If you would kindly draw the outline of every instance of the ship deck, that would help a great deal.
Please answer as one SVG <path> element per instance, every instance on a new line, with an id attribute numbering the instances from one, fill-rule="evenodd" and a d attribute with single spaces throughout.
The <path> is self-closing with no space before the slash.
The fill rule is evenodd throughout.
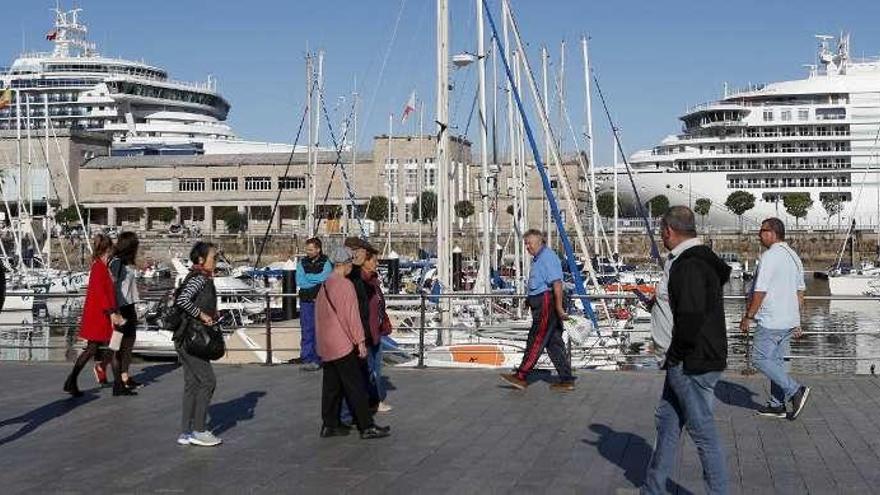
<path id="1" fill-rule="evenodd" d="M 210 426 L 225 440 L 218 448 L 181 447 L 176 444 L 183 373 L 173 362 L 139 366 L 136 378 L 147 384 L 137 397 L 113 398 L 109 389 L 90 388 L 81 399 L 68 398 L 60 389 L 70 365 L 59 363 L 1 363 L 3 386 L 0 390 L 0 483 L 3 493 L 487 493 L 611 493 L 640 485 L 653 440 L 653 411 L 664 379 L 659 372 L 580 372 L 576 392 L 553 393 L 541 379 L 524 392 L 505 387 L 491 370 L 387 369 L 393 412 L 378 416 L 378 422 L 393 426 L 391 438 L 363 442 L 355 436 L 329 439 L 318 438 L 321 373 L 302 372 L 290 366 L 216 366 L 219 384 L 211 408 Z M 808 375 L 802 379 L 815 388 L 811 399 L 798 421 L 760 418 L 753 411 L 767 394 L 763 378 L 727 374 L 718 385 L 716 418 L 726 448 L 732 493 L 873 493 L 880 484 L 880 380 L 872 377 Z M 702 493 L 701 471 L 693 443 L 686 439 L 672 485 L 679 493 Z M 79 380 L 85 390 L 95 382 L 86 372 Z"/>

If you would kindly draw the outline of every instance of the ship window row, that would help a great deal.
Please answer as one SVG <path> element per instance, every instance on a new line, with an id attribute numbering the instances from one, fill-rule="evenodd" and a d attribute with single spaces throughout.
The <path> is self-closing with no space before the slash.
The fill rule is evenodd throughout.
<path id="1" fill-rule="evenodd" d="M 846 118 L 846 109 L 841 107 L 835 107 L 833 108 L 819 108 L 815 109 L 815 120 L 842 120 Z M 777 110 L 766 108 L 762 112 L 763 122 L 771 122 L 775 120 L 777 115 L 781 121 L 792 121 L 792 111 L 788 109 Z M 798 109 L 798 119 L 804 121 L 809 119 L 809 109 Z"/>
<path id="2" fill-rule="evenodd" d="M 210 106 L 216 108 L 225 113 L 229 108 L 227 103 L 215 95 L 190 91 L 160 87 L 143 84 L 127 82 L 107 82 L 108 86 L 112 92 L 114 92 L 138 96 L 200 104 Z"/>
<path id="3" fill-rule="evenodd" d="M 826 125 L 812 126 L 804 125 L 806 126 L 789 126 L 777 127 L 773 126 L 759 127 L 748 127 L 745 131 L 744 136 L 750 138 L 771 137 L 812 136 L 846 136 L 850 135 L 850 130 L 848 125 L 842 125 L 830 126 Z M 741 135 L 734 137 L 743 137 Z"/>
<path id="4" fill-rule="evenodd" d="M 168 78 L 165 72 L 135 66 L 121 65 L 74 64 L 49 64 L 46 68 L 47 71 L 66 72 L 97 72 L 140 76 L 162 80 Z"/>
<path id="5" fill-rule="evenodd" d="M 113 122 L 107 120 L 95 119 L 76 119 L 77 115 L 71 116 L 61 115 L 56 119 L 52 118 L 51 128 L 58 129 L 65 129 L 69 128 L 76 129 L 100 129 Z M 20 129 L 25 130 L 29 128 L 33 130 L 42 129 L 46 127 L 44 118 L 29 120 L 22 120 Z M 16 130 L 16 119 L 0 119 L 0 130 Z"/>
<path id="6" fill-rule="evenodd" d="M 851 179 L 849 175 L 824 175 L 816 176 L 800 175 L 802 176 L 780 177 L 758 177 L 754 176 L 742 177 L 729 176 L 727 179 L 727 187 L 730 189 L 751 189 L 774 188 L 794 188 L 817 187 L 851 187 Z"/>
<path id="7" fill-rule="evenodd" d="M 44 97 L 48 96 L 48 103 L 70 103 L 78 101 L 79 93 L 69 92 L 53 92 L 51 93 L 43 93 L 39 94 L 25 93 L 21 94 L 20 101 L 22 108 L 22 113 L 25 113 L 25 103 L 29 100 L 32 105 L 42 105 L 44 102 Z M 16 101 L 15 95 L 13 95 L 11 105 L 3 111 L 0 111 L 0 114 L 4 114 L 15 113 Z"/>
<path id="8" fill-rule="evenodd" d="M 92 87 L 101 82 L 99 79 L 89 79 L 85 78 L 79 79 L 71 79 L 63 78 L 61 79 L 25 79 L 13 80 L 11 84 L 12 88 L 20 89 L 33 88 L 58 87 Z"/>
<path id="9" fill-rule="evenodd" d="M 849 157 L 837 157 L 833 158 L 804 158 L 796 159 L 792 158 L 759 160 L 755 159 L 745 160 L 710 160 L 680 161 L 675 163 L 675 168 L 682 171 L 714 171 L 737 170 L 818 170 L 839 169 L 846 169 L 851 168 L 851 162 Z"/>

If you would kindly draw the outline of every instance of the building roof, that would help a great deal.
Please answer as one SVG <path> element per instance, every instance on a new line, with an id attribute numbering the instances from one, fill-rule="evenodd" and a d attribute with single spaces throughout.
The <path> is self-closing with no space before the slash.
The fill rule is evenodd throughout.
<path id="1" fill-rule="evenodd" d="M 250 153 L 248 154 L 224 154 L 179 156 L 171 155 L 96 157 L 87 161 L 81 168 L 88 169 L 152 168 L 167 168 L 189 166 L 211 167 L 216 166 L 246 166 L 263 165 L 282 166 L 287 165 L 292 156 L 288 153 Z M 336 153 L 331 151 L 318 152 L 318 163 L 331 164 L 336 162 Z M 307 163 L 308 154 L 304 153 L 294 153 L 291 164 L 302 165 Z M 357 152 L 357 164 L 372 162 L 372 152 Z M 342 155 L 342 164 L 351 164 L 351 154 L 345 151 Z"/>

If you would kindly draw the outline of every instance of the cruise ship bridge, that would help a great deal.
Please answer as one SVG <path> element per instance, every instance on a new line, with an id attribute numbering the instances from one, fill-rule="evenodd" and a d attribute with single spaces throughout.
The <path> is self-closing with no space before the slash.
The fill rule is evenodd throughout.
<path id="1" fill-rule="evenodd" d="M 142 366 L 134 378 L 147 384 L 136 397 L 112 398 L 109 389 L 90 389 L 87 376 L 80 377 L 86 396 L 72 400 L 60 391 L 69 363 L 2 363 L 0 367 L 4 385 L 0 390 L 0 485 L 5 493 L 530 493 L 626 493 L 642 482 L 653 439 L 653 410 L 662 386 L 662 374 L 653 372 L 580 372 L 576 391 L 566 394 L 554 393 L 540 380 L 523 393 L 502 386 L 495 371 L 387 369 L 393 412 L 378 417 L 378 422 L 393 425 L 391 438 L 363 442 L 355 436 L 327 439 L 318 438 L 321 373 L 306 373 L 287 366 L 215 366 L 219 382 L 210 412 L 210 426 L 225 442 L 217 448 L 182 447 L 176 444 L 183 374 L 172 362 Z M 717 387 L 716 417 L 726 449 L 732 494 L 876 493 L 880 484 L 880 416 L 878 379 L 868 376 L 803 376 L 803 380 L 815 388 L 811 400 L 797 422 L 756 417 L 753 409 L 766 397 L 765 380 L 727 373 Z M 701 470 L 693 444 L 686 439 L 671 488 L 678 493 L 702 493 Z"/>

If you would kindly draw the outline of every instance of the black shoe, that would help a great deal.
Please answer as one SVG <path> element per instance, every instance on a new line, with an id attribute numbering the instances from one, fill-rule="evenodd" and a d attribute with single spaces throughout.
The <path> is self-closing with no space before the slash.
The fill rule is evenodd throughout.
<path id="1" fill-rule="evenodd" d="M 380 431 L 386 432 L 390 432 L 392 430 L 391 429 L 390 425 L 386 426 L 382 426 L 376 425 L 374 423 L 373 427 Z"/>
<path id="2" fill-rule="evenodd" d="M 119 386 L 114 385 L 112 396 L 134 396 L 139 395 L 134 391 L 128 388 L 124 385 L 120 384 Z"/>
<path id="3" fill-rule="evenodd" d="M 63 391 L 68 393 L 74 397 L 79 397 L 83 396 L 83 392 L 80 391 L 74 379 L 69 376 L 65 382 L 63 387 Z"/>
<path id="4" fill-rule="evenodd" d="M 341 425 L 337 427 L 322 426 L 320 433 L 320 437 L 325 438 L 340 436 L 345 436 L 349 435 L 350 431 L 350 427 L 346 428 Z"/>
<path id="5" fill-rule="evenodd" d="M 337 428 L 344 429 L 349 431 L 353 429 L 354 427 L 352 423 L 341 422 L 338 426 Z"/>
<path id="6" fill-rule="evenodd" d="M 143 385 L 139 382 L 135 381 L 133 378 L 129 378 L 128 380 L 124 382 L 124 385 L 128 388 L 132 390 L 142 386 Z"/>
<path id="7" fill-rule="evenodd" d="M 801 386 L 796 393 L 792 396 L 790 400 L 792 404 L 793 408 L 790 419 L 794 420 L 798 417 L 807 401 L 811 391 L 810 387 Z"/>
<path id="8" fill-rule="evenodd" d="M 778 418 L 787 418 L 787 413 L 785 405 L 775 406 L 771 406 L 768 404 L 759 407 L 756 414 L 762 416 Z"/>
<path id="9" fill-rule="evenodd" d="M 390 432 L 386 429 L 379 429 L 381 428 L 376 426 L 372 426 L 360 432 L 360 437 L 362 440 L 371 439 L 375 439 L 382 438 L 390 436 Z"/>

